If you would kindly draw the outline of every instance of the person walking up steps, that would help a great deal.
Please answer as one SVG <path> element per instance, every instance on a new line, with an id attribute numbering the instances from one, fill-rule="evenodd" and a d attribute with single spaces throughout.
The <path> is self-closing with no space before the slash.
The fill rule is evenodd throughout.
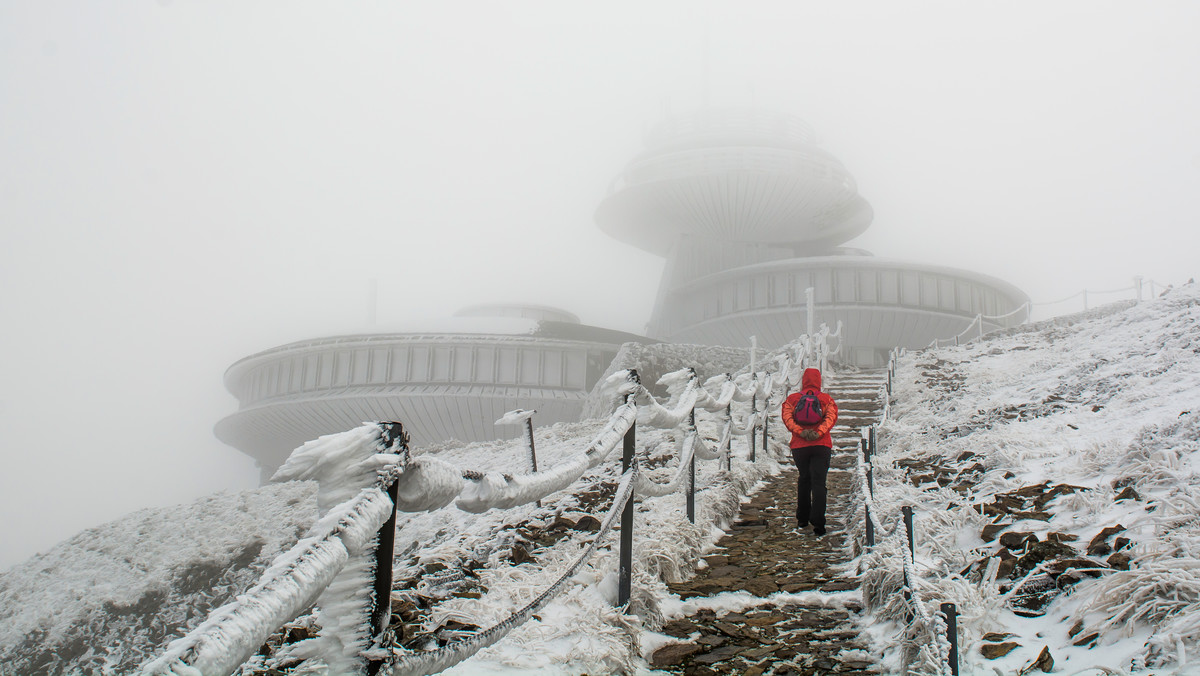
<path id="1" fill-rule="evenodd" d="M 832 453 L 832 439 L 830 433 L 837 420 L 838 408 L 832 397 L 821 390 L 822 378 L 819 369 L 809 368 L 803 372 L 800 390 L 789 395 L 782 404 L 781 416 L 784 424 L 792 433 L 790 448 L 799 473 L 797 483 L 797 529 L 803 529 L 811 523 L 815 535 L 820 536 L 826 534 L 826 511 L 827 497 L 826 480 Z"/>

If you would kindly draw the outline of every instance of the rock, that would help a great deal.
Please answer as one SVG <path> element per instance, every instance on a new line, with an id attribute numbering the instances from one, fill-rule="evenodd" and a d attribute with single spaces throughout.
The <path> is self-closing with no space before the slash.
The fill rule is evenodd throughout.
<path id="1" fill-rule="evenodd" d="M 1119 537 L 1114 540 L 1113 546 L 1114 550 L 1119 551 L 1124 549 L 1128 547 L 1131 541 L 1129 538 L 1123 537 Z"/>
<path id="2" fill-rule="evenodd" d="M 518 543 L 513 545 L 509 558 L 513 565 L 519 565 L 525 563 L 536 563 L 536 558 L 522 545 Z"/>
<path id="3" fill-rule="evenodd" d="M 1047 481 L 1040 484 L 1025 486 L 1014 491 L 1011 491 L 1004 495 L 1013 495 L 1023 497 L 1035 497 L 1040 495 L 1045 492 L 1050 482 Z"/>
<path id="4" fill-rule="evenodd" d="M 743 651 L 739 654 L 745 658 L 752 660 L 758 660 L 772 653 L 779 648 L 777 646 L 763 646 L 765 647 L 753 648 Z"/>
<path id="5" fill-rule="evenodd" d="M 1038 538 L 1032 532 L 1011 531 L 1001 534 L 999 540 L 1001 545 L 1009 549 L 1016 549 L 1023 548 L 1027 542 L 1038 543 Z"/>
<path id="6" fill-rule="evenodd" d="M 698 630 L 697 625 L 686 618 L 672 620 L 664 624 L 661 632 L 679 638 L 686 637 Z"/>
<path id="7" fill-rule="evenodd" d="M 1099 637 L 1099 633 L 1090 633 L 1074 641 L 1072 645 L 1079 647 L 1087 646 L 1089 647 L 1096 642 Z"/>
<path id="8" fill-rule="evenodd" d="M 1068 632 L 1068 636 L 1073 637 L 1077 635 L 1083 629 L 1084 625 L 1083 620 L 1077 620 L 1075 624 L 1071 628 Z"/>
<path id="9" fill-rule="evenodd" d="M 1023 581 L 1010 600 L 1014 613 L 1023 617 L 1037 617 L 1043 615 L 1045 607 L 1060 593 L 1056 580 L 1048 575 L 1037 575 Z"/>
<path id="10" fill-rule="evenodd" d="M 992 542 L 1000 532 L 1009 527 L 1010 524 L 1001 524 L 994 523 L 985 525 L 982 531 L 981 536 L 985 542 Z"/>
<path id="11" fill-rule="evenodd" d="M 775 593 L 779 591 L 779 587 L 774 581 L 765 579 L 745 580 L 743 587 L 746 591 L 756 596 L 765 597 Z"/>
<path id="12" fill-rule="evenodd" d="M 1108 527 L 1100 531 L 1089 543 L 1087 550 L 1088 555 L 1095 556 L 1102 556 L 1110 553 L 1113 549 L 1107 544 L 1107 540 L 1112 536 L 1125 530 L 1124 526 L 1118 525 L 1112 527 Z"/>
<path id="13" fill-rule="evenodd" d="M 651 665 L 656 668 L 671 666 L 679 664 L 691 656 L 699 652 L 703 649 L 700 645 L 692 643 L 673 643 L 658 648 L 653 654 L 651 658 Z"/>
<path id="14" fill-rule="evenodd" d="M 590 515 L 584 515 L 575 524 L 574 529 L 582 531 L 593 532 L 599 531 L 601 527 L 600 521 L 596 518 Z"/>
<path id="15" fill-rule="evenodd" d="M 1110 567 L 1119 570 L 1129 570 L 1130 566 L 1131 557 L 1127 554 L 1123 552 L 1117 552 L 1108 557 L 1107 562 Z"/>
<path id="16" fill-rule="evenodd" d="M 1048 646 L 1044 646 L 1042 650 L 1032 664 L 1023 671 L 1023 673 L 1030 671 L 1034 668 L 1038 669 L 1044 673 L 1048 673 L 1052 671 L 1054 667 L 1054 661 L 1048 648 Z"/>
<path id="17" fill-rule="evenodd" d="M 747 618 L 745 623 L 751 626 L 757 627 L 772 626 L 781 622 L 787 617 L 778 613 L 770 613 Z"/>
<path id="18" fill-rule="evenodd" d="M 701 636 L 701 637 L 695 641 L 698 644 L 711 648 L 720 646 L 728 643 L 728 638 L 724 636 L 712 634 Z"/>
<path id="19" fill-rule="evenodd" d="M 1115 497 L 1114 501 L 1133 500 L 1140 500 L 1140 496 L 1138 494 L 1132 487 L 1127 486 Z"/>
<path id="20" fill-rule="evenodd" d="M 1078 537 L 1077 535 L 1058 532 L 1051 532 L 1046 535 L 1046 540 L 1063 543 L 1077 541 Z"/>
<path id="21" fill-rule="evenodd" d="M 1019 560 L 1016 556 L 1012 554 L 1006 549 L 1001 549 L 997 556 L 1000 560 L 996 574 L 997 579 L 1010 578 L 1016 567 Z"/>
<path id="22" fill-rule="evenodd" d="M 695 663 L 706 664 L 711 664 L 729 659 L 737 654 L 742 649 L 736 646 L 725 646 L 713 650 L 707 653 L 694 657 L 692 661 Z"/>
<path id="23" fill-rule="evenodd" d="M 1098 569 L 1105 570 L 1108 566 L 1096 560 L 1084 558 L 1065 558 L 1053 561 L 1047 566 L 1049 570 L 1060 573 L 1072 569 L 1093 577 L 1099 577 L 1102 573 Z"/>
<path id="24" fill-rule="evenodd" d="M 1020 557 L 1015 570 L 1022 575 L 1032 570 L 1039 564 L 1052 559 L 1077 556 L 1075 550 L 1065 544 L 1054 542 L 1045 541 L 1032 544 L 1027 548 L 1024 555 Z"/>
<path id="25" fill-rule="evenodd" d="M 1020 644 L 1013 642 L 1006 642 L 1002 643 L 991 643 L 983 644 L 980 649 L 981 654 L 987 659 L 996 659 L 1004 656 L 1016 648 L 1020 647 Z"/>
<path id="26" fill-rule="evenodd" d="M 1044 511 L 1019 511 L 1015 512 L 1012 512 L 1012 517 L 1017 520 L 1028 520 L 1049 521 L 1053 515 Z"/>
<path id="27" fill-rule="evenodd" d="M 1013 634 L 1005 632 L 991 632 L 983 635 L 982 640 L 986 642 L 1001 642 L 1013 636 Z"/>
<path id="28" fill-rule="evenodd" d="M 713 628 L 731 638 L 742 638 L 744 635 L 739 628 L 727 622 L 718 621 L 713 623 Z"/>

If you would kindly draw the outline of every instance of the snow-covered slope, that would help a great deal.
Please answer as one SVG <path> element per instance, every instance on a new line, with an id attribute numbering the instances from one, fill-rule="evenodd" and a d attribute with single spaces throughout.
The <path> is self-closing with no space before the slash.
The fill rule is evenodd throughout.
<path id="1" fill-rule="evenodd" d="M 918 594 L 935 612 L 939 601 L 955 601 L 961 614 L 963 673 L 1019 673 L 1046 650 L 1065 674 L 1090 668 L 1143 671 L 1161 665 L 1187 673 L 1200 671 L 1200 484 L 1200 293 L 1190 286 L 1138 306 L 1122 306 L 1025 327 L 959 347 L 908 354 L 900 363 L 889 420 L 881 429 L 875 504 L 889 528 L 903 504 L 916 506 Z M 262 568 L 311 524 L 316 511 L 312 485 L 300 481 L 206 500 L 175 510 L 148 510 L 86 532 L 0 576 L 0 674 L 122 673 L 198 622 L 207 611 L 253 583 Z M 406 649 L 435 647 L 501 621 L 552 582 L 586 546 L 615 489 L 619 467 L 607 462 L 538 506 L 532 504 L 475 514 L 452 507 L 399 517 L 393 645 Z M 778 446 L 755 465 L 736 458 L 730 475 L 711 460 L 699 464 L 698 525 L 687 523 L 680 494 L 641 499 L 637 508 L 633 617 L 614 610 L 616 548 L 602 548 L 565 593 L 502 641 L 455 668 L 450 673 L 610 673 L 641 668 L 639 645 L 661 621 L 660 606 L 668 593 L 661 579 L 687 576 L 699 552 L 737 508 L 740 493 L 777 470 Z M 420 449 L 461 468 L 524 473 L 529 457 L 518 429 L 510 441 Z M 549 469 L 577 455 L 604 423 L 599 419 L 536 429 L 539 468 Z M 647 460 L 646 472 L 662 483 L 674 475 L 679 434 L 638 427 L 638 448 Z M 886 667 L 900 668 L 897 604 L 875 605 L 869 630 Z M 890 569 L 894 539 L 855 561 L 865 571 Z M 310 635 L 316 616 L 309 614 L 272 642 L 274 646 Z M 699 429 L 711 446 L 720 435 L 720 416 L 701 415 Z M 867 576 L 864 594 L 883 593 L 894 578 Z M 729 354 L 698 355 L 709 366 L 735 370 Z M 286 649 L 249 667 L 288 666 Z M 657 346 L 661 363 L 675 363 L 668 346 Z"/>
<path id="2" fill-rule="evenodd" d="M 200 622 L 208 613 L 251 585 L 274 557 L 291 546 L 316 518 L 315 483 L 295 482 L 231 494 L 221 493 L 176 507 L 141 510 L 80 534 L 0 574 L 0 675 L 9 676 L 59 675 L 69 673 L 131 673 L 145 659 L 159 651 L 169 638 Z"/>
<path id="3" fill-rule="evenodd" d="M 316 496 L 312 482 L 292 482 L 231 496 L 220 495 L 173 509 L 145 510 L 82 534 L 0 576 L 0 674 L 129 673 L 203 620 L 209 612 L 252 586 L 273 558 L 294 543 L 316 519 Z M 548 586 L 592 538 L 596 518 L 606 511 L 620 473 L 619 461 L 610 461 L 586 472 L 578 482 L 536 505 L 530 504 L 476 514 L 452 506 L 426 513 L 401 514 L 397 522 L 395 611 L 402 617 L 393 645 L 425 648 L 453 641 L 462 632 L 499 622 Z M 616 549 L 610 540 L 562 596 L 507 639 L 463 665 L 462 669 L 532 669 L 557 665 L 569 671 L 613 672 L 628 668 L 637 655 L 637 629 L 614 608 Z M 779 471 L 771 455 L 760 451 L 760 462 L 753 465 L 735 458 L 733 473 L 725 473 L 714 459 L 697 464 L 697 525 L 687 522 L 679 493 L 640 501 L 637 517 L 638 544 L 634 603 L 653 626 L 656 601 L 651 591 L 688 570 L 715 527 L 736 513 L 740 496 L 767 473 Z M 447 443 L 415 450 L 470 471 L 522 474 L 529 470 L 524 436 L 515 428 L 513 440 L 470 444 Z M 601 419 L 535 429 L 539 468 L 548 472 L 578 457 L 606 422 Z M 678 472 L 667 464 L 676 458 L 682 438 L 672 429 L 638 428 L 638 446 L 648 461 L 645 474 L 661 483 Z M 655 353 L 665 364 L 696 356 L 701 378 L 729 370 L 727 350 L 685 346 L 674 352 L 667 346 Z M 312 635 L 321 615 L 310 612 L 270 641 L 274 648 Z M 717 446 L 724 414 L 698 413 L 699 429 L 710 447 Z M 292 652 L 269 650 L 264 660 L 286 666 Z M 745 440 L 735 440 L 735 456 L 745 455 Z M 737 421 L 744 421 L 746 404 L 734 407 Z M 721 371 L 703 371 L 721 361 Z"/>
<path id="4" fill-rule="evenodd" d="M 937 601 L 957 602 L 961 614 L 963 673 L 1018 673 L 1046 649 L 1061 670 L 1179 668 L 1179 673 L 1200 673 L 1200 382 L 1200 291 L 1189 285 L 1135 306 L 1122 305 L 995 334 L 967 345 L 909 354 L 900 361 L 890 421 L 882 427 L 875 502 L 881 515 L 892 518 L 905 503 L 916 508 L 917 567 L 923 577 L 921 595 L 935 612 Z M 896 627 L 881 610 L 875 630 L 880 645 L 896 646 Z"/>

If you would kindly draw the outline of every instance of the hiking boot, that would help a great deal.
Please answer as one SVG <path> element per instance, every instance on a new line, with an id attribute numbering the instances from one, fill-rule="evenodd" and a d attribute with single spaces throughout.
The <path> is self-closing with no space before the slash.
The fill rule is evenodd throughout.
<path id="1" fill-rule="evenodd" d="M 827 531 L 824 526 L 815 526 L 813 530 L 814 535 L 819 537 L 824 535 Z"/>

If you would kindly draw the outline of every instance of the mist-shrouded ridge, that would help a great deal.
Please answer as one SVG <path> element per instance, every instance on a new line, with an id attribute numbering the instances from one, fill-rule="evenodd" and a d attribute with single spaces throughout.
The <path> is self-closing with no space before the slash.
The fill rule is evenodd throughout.
<path id="1" fill-rule="evenodd" d="M 316 519 L 316 485 L 310 482 L 295 482 L 229 494 L 220 493 L 180 506 L 141 510 L 84 532 L 0 574 L 0 674 L 129 673 L 173 639 L 254 583 L 271 561 L 297 541 Z"/>

